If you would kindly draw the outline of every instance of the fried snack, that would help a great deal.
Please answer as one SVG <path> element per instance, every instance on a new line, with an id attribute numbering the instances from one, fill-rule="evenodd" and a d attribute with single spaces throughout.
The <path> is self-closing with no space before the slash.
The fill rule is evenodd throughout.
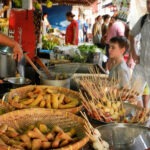
<path id="1" fill-rule="evenodd" d="M 47 125 L 39 122 L 35 125 L 30 125 L 30 127 L 26 128 L 28 129 L 21 132 L 22 131 L 16 131 L 14 128 L 10 127 L 6 127 L 8 128 L 4 132 L 0 134 L 0 144 L 4 146 L 9 146 L 12 148 L 22 150 L 27 150 L 25 149 L 34 150 L 46 149 L 59 148 L 65 146 L 70 143 L 75 142 L 75 140 L 73 139 L 79 139 L 75 136 L 76 134 L 76 130 L 73 128 L 69 130 L 71 131 L 66 132 L 62 131 L 64 130 L 58 126 L 54 126 L 50 132 L 50 130 Z M 73 138 L 71 137 L 75 137 L 76 138 Z"/>
<path id="2" fill-rule="evenodd" d="M 26 105 L 27 105 L 31 104 L 34 100 L 34 98 L 29 99 L 28 100 L 26 99 L 21 101 L 20 103 Z"/>
<path id="3" fill-rule="evenodd" d="M 54 135 L 52 133 L 48 133 L 46 136 L 46 138 L 50 141 L 54 140 Z"/>
<path id="4" fill-rule="evenodd" d="M 52 108 L 57 109 L 58 109 L 59 101 L 58 99 L 59 95 L 57 94 L 52 94 Z"/>
<path id="5" fill-rule="evenodd" d="M 47 141 L 47 137 L 46 139 L 45 134 L 44 136 L 38 128 L 34 128 L 33 131 L 28 131 L 27 135 L 31 138 L 41 139 L 39 140 L 43 141 Z"/>
<path id="6" fill-rule="evenodd" d="M 51 147 L 51 142 L 42 142 L 42 148 L 47 149 Z"/>
<path id="7" fill-rule="evenodd" d="M 43 134 L 47 134 L 49 131 L 48 127 L 44 124 L 39 124 L 38 129 L 39 127 L 39 129 Z"/>
<path id="8" fill-rule="evenodd" d="M 38 97 L 28 106 L 36 106 L 42 101 L 43 97 L 42 95 L 38 95 Z"/>
<path id="9" fill-rule="evenodd" d="M 60 147 L 66 146 L 70 141 L 68 140 L 64 140 L 60 143 Z"/>
<path id="10" fill-rule="evenodd" d="M 65 95 L 64 94 L 60 94 L 58 100 L 59 98 L 59 104 L 62 104 L 65 98 Z"/>
<path id="11" fill-rule="evenodd" d="M 20 138 L 25 144 L 25 146 L 29 149 L 31 149 L 31 145 L 32 147 L 31 142 L 31 141 L 30 137 L 26 134 L 22 135 L 21 134 Z"/>
<path id="12" fill-rule="evenodd" d="M 45 108 L 46 104 L 46 101 L 44 100 L 43 99 L 40 103 L 40 108 Z"/>
<path id="13" fill-rule="evenodd" d="M 59 107 L 61 109 L 66 109 L 76 107 L 79 103 L 80 102 L 76 99 L 72 99 L 70 103 L 66 104 L 60 104 Z"/>
<path id="14" fill-rule="evenodd" d="M 46 96 L 46 108 L 52 108 L 51 103 L 51 95 L 50 94 Z"/>
<path id="15" fill-rule="evenodd" d="M 40 150 L 41 146 L 42 148 L 42 143 L 40 139 L 34 139 L 32 142 L 32 150 Z"/>

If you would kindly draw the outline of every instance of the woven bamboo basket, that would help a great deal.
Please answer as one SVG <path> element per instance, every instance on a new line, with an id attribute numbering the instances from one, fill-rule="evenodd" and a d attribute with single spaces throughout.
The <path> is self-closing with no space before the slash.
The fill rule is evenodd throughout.
<path id="1" fill-rule="evenodd" d="M 79 141 L 73 144 L 71 144 L 61 148 L 54 150 L 78 150 L 84 146 L 89 140 L 89 139 L 84 132 L 83 126 L 85 122 L 84 121 L 83 119 L 73 114 L 68 112 L 64 112 L 57 110 L 53 110 L 41 108 L 31 108 L 29 109 L 18 110 L 11 112 L 10 112 L 1 116 L 0 117 L 0 124 L 6 124 L 11 127 L 12 127 L 17 130 L 23 130 L 27 128 L 28 126 L 36 124 L 39 122 L 46 124 L 49 128 L 51 128 L 55 125 L 57 125 L 61 127 L 65 132 L 69 131 L 71 128 L 75 128 L 77 132 L 77 136 L 79 139 Z M 2 150 L 8 150 L 9 148 L 9 147 L 5 146 L 4 147 Z M 17 149 L 13 149 L 10 146 L 10 150 L 15 150 Z M 2 148 L 1 144 L 0 146 L 0 150 Z"/>
<path id="2" fill-rule="evenodd" d="M 43 88 L 48 88 L 55 92 L 56 90 L 59 93 L 65 94 L 67 96 L 78 99 L 80 103 L 79 106 L 73 108 L 65 109 L 58 109 L 66 112 L 76 113 L 80 111 L 82 109 L 81 98 L 79 93 L 71 90 L 69 89 L 64 88 L 60 87 L 48 86 L 37 86 L 39 87 L 45 89 Z M 36 86 L 34 85 L 30 85 L 28 86 L 23 87 L 15 89 L 14 89 L 9 93 L 8 97 L 8 101 L 11 105 L 17 109 L 23 109 L 28 108 L 30 107 L 25 107 L 17 102 L 15 102 L 13 101 L 13 97 L 17 95 L 21 98 L 22 98 L 26 97 L 27 93 L 33 90 Z"/>
<path id="3" fill-rule="evenodd" d="M 0 115 L 13 111 L 14 109 L 9 103 L 5 102 L 2 100 L 0 100 Z"/>

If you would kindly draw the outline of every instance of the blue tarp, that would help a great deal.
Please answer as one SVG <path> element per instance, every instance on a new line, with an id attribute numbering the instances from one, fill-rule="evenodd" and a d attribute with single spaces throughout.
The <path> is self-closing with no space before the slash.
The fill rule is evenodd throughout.
<path id="1" fill-rule="evenodd" d="M 47 13 L 48 15 L 48 19 L 53 28 L 58 28 L 60 30 L 66 30 L 66 28 L 68 24 L 68 22 L 66 20 L 66 14 L 67 12 L 72 10 L 72 6 L 60 5 L 62 6 L 53 6 L 52 8 L 48 8 L 44 6 L 43 7 L 43 13 Z"/>

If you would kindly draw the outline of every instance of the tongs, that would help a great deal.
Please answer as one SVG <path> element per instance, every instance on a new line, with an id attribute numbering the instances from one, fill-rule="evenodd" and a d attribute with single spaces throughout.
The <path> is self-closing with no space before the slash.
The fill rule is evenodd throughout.
<path id="1" fill-rule="evenodd" d="M 41 72 L 40 71 L 33 62 L 27 54 L 25 54 L 25 57 L 26 59 L 37 73 L 41 76 Z"/>
<path id="2" fill-rule="evenodd" d="M 50 77 L 50 73 L 48 69 L 43 63 L 40 59 L 40 57 L 39 59 L 36 55 L 34 58 L 35 58 L 36 64 L 37 62 L 44 71 L 48 77 Z M 33 62 L 27 54 L 25 54 L 25 57 L 26 59 L 37 73 L 41 76 L 41 72 L 40 71 Z"/>
<path id="3" fill-rule="evenodd" d="M 41 60 L 38 56 L 35 56 L 34 58 L 37 64 L 41 67 L 48 77 L 50 77 L 51 76 L 49 71 L 47 67 L 46 67 L 44 63 L 43 65 L 43 62 Z"/>

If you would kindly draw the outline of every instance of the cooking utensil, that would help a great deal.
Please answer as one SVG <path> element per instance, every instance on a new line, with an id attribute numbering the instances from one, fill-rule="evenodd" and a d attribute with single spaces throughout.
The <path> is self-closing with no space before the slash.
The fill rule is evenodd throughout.
<path id="1" fill-rule="evenodd" d="M 39 57 L 35 56 L 34 58 L 36 62 L 36 64 L 37 62 L 46 74 L 49 78 L 50 77 L 50 73 L 48 69 L 43 63 Z"/>
<path id="2" fill-rule="evenodd" d="M 42 76 L 40 76 L 40 84 L 44 85 L 48 85 L 60 87 L 70 88 L 70 82 L 71 78 L 69 78 L 62 80 L 54 80 L 45 78 Z"/>
<path id="3" fill-rule="evenodd" d="M 26 53 L 25 56 L 26 59 L 37 73 L 41 76 L 41 75 L 40 71 L 32 61 L 28 55 Z"/>
<path id="4" fill-rule="evenodd" d="M 119 150 L 145 150 L 149 148 L 150 148 L 150 129 L 145 127 L 131 124 L 126 124 L 120 123 L 122 124 L 110 124 L 98 127 L 97 129 L 101 132 L 102 138 L 103 139 L 107 141 L 112 147 L 112 149 Z"/>
<path id="5" fill-rule="evenodd" d="M 6 81 L 12 84 L 13 88 L 17 88 L 20 87 L 31 84 L 31 80 L 27 78 L 21 77 L 8 77 L 10 78 L 5 78 L 4 81 Z"/>
<path id="6" fill-rule="evenodd" d="M 1 44 L 0 49 L 0 77 L 2 78 L 6 77 L 15 76 L 16 70 L 16 65 L 15 61 L 13 57 L 13 51 L 10 47 L 6 46 L 2 46 Z"/>

